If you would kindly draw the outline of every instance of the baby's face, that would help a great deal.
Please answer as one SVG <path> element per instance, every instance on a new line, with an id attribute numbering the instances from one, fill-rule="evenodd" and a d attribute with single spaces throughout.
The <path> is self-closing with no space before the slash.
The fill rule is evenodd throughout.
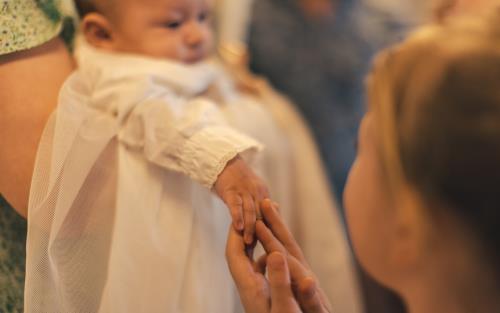
<path id="1" fill-rule="evenodd" d="M 202 60 L 211 52 L 213 43 L 213 34 L 211 22 L 211 11 L 212 7 L 211 0 L 120 0 L 114 16 L 111 17 L 114 37 L 114 50 L 124 52 L 146 55 L 151 57 L 173 59 L 185 63 L 194 63 Z"/>

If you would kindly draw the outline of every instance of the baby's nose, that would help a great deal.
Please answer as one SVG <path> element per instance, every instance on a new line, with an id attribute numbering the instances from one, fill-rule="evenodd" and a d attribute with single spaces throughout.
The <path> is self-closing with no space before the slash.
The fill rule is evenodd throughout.
<path id="1" fill-rule="evenodd" d="M 200 26 L 195 23 L 193 23 L 187 30 L 185 36 L 185 41 L 188 46 L 196 47 L 202 44 L 204 39 L 203 32 Z"/>

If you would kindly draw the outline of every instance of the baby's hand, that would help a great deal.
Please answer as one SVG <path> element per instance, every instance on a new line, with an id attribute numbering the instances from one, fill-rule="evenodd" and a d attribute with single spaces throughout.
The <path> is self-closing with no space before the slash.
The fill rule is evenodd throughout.
<path id="1" fill-rule="evenodd" d="M 219 176 L 214 186 L 215 191 L 218 195 L 226 204 L 229 208 L 235 229 L 239 231 L 244 231 L 244 242 L 250 244 L 254 241 L 255 225 L 257 216 L 260 212 L 259 206 L 262 200 L 266 199 L 269 195 L 267 187 L 264 183 L 250 168 L 241 157 L 237 156 L 227 164 L 225 168 Z"/>

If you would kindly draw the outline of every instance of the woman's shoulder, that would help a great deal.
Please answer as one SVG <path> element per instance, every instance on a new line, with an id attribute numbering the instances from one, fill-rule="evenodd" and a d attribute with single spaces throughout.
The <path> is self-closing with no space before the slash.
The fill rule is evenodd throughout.
<path id="1" fill-rule="evenodd" d="M 2 138 L 2 144 L 6 149 L 0 149 L 0 171 L 3 175 L 0 179 L 0 190 L 3 194 L 19 212 L 25 214 L 26 210 L 32 171 L 39 139 L 48 118 L 56 106 L 59 90 L 63 82 L 73 70 L 73 64 L 72 59 L 62 41 L 56 38 L 41 46 L 36 48 L 0 57 L 0 79 L 3 88 L 0 88 L 0 103 L 2 103 L 2 114 L 0 114 L 0 132 L 6 136 Z M 16 177 L 15 181 L 7 178 Z M 22 127 L 23 131 L 19 132 Z"/>

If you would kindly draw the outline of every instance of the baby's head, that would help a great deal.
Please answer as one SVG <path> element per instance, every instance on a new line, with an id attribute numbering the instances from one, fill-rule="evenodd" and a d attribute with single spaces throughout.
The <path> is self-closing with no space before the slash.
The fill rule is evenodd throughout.
<path id="1" fill-rule="evenodd" d="M 145 55 L 150 57 L 175 60 L 185 63 L 194 63 L 202 60 L 211 52 L 213 43 L 213 35 L 211 19 L 212 1 L 208 0 L 75 0 L 78 10 L 82 18 L 81 29 L 87 41 L 96 48 L 112 51 Z"/>

